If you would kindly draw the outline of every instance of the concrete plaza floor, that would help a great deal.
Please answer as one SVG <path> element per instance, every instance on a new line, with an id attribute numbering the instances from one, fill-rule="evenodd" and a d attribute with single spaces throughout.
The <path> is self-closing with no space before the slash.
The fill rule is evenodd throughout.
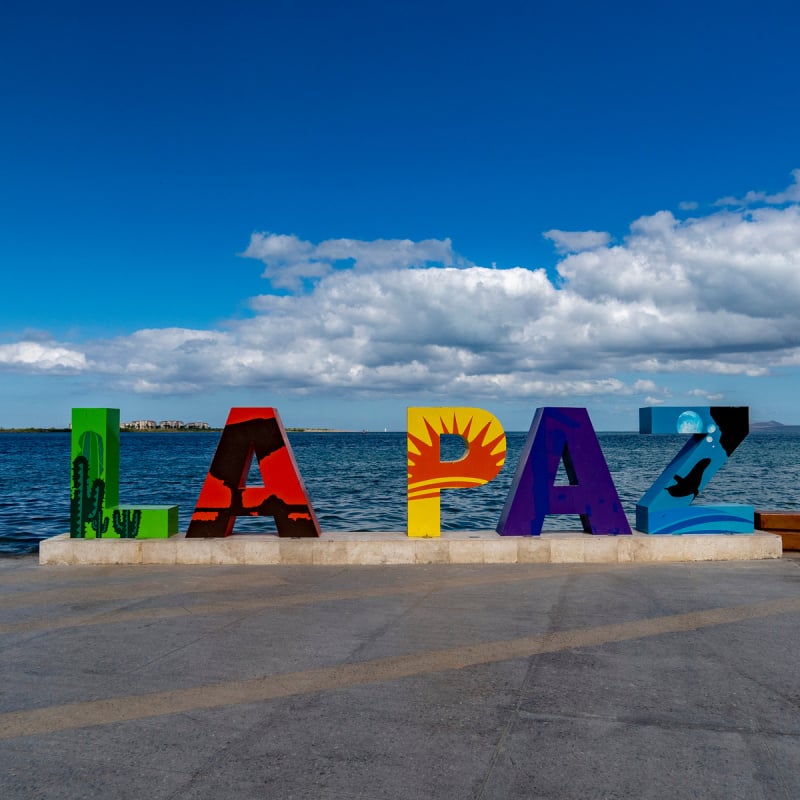
<path id="1" fill-rule="evenodd" d="M 39 566 L 36 557 L 0 559 L 0 799 L 35 798 L 191 799 L 198 798 L 435 798 L 439 800 L 545 798 L 800 798 L 800 561 L 794 558 L 764 561 L 689 563 L 335 566 Z"/>

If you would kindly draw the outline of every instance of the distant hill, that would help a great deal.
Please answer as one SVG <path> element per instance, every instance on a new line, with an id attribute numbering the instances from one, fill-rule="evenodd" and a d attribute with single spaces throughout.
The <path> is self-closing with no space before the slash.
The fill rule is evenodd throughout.
<path id="1" fill-rule="evenodd" d="M 768 421 L 759 421 L 750 423 L 750 431 L 753 433 L 800 433 L 800 425 L 786 425 L 774 420 Z"/>

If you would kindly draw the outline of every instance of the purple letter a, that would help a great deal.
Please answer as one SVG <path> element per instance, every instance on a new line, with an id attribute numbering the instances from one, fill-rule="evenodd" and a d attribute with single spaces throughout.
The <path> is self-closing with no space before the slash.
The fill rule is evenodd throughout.
<path id="1" fill-rule="evenodd" d="M 544 407 L 537 410 L 497 527 L 497 532 L 502 535 L 540 535 L 545 515 L 552 514 L 579 514 L 585 531 L 595 534 L 630 534 L 631 530 L 586 409 Z M 553 485 L 562 459 L 570 485 Z"/>

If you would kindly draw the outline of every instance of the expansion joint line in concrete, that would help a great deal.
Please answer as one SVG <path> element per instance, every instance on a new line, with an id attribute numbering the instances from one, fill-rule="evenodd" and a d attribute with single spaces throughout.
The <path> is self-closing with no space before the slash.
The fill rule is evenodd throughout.
<path id="1" fill-rule="evenodd" d="M 593 647 L 635 639 L 707 628 L 800 611 L 800 598 L 789 598 L 755 604 L 713 609 L 608 625 L 450 648 L 281 674 L 267 675 L 257 678 L 161 692 L 124 696 L 0 714 L 0 739 L 9 739 L 200 710 L 267 701 L 280 698 L 388 682 L 408 677 L 494 663 L 583 647 Z"/>

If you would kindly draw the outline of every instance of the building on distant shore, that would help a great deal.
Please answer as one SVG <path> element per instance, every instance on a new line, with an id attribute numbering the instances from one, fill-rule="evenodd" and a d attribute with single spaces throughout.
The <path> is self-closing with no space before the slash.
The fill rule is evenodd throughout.
<path id="1" fill-rule="evenodd" d="M 120 424 L 120 428 L 126 430 L 156 430 L 158 426 L 155 420 L 136 420 L 129 422 L 124 422 Z"/>
<path id="2" fill-rule="evenodd" d="M 210 425 L 206 422 L 198 421 L 186 423 L 180 420 L 164 420 L 157 422 L 154 420 L 135 420 L 128 422 L 120 422 L 120 430 L 139 431 L 172 430 L 210 430 Z"/>

